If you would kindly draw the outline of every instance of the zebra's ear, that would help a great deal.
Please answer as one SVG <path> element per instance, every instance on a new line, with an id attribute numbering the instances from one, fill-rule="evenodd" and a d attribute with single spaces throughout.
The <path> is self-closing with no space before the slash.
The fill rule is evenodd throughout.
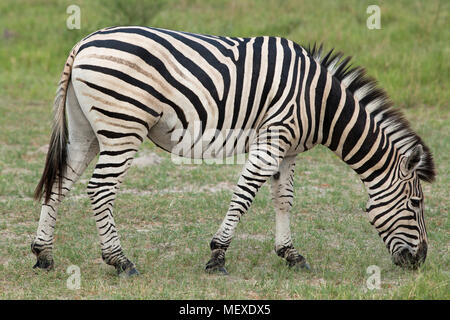
<path id="1" fill-rule="evenodd" d="M 420 143 L 411 150 L 406 159 L 405 163 L 405 167 L 404 169 L 409 173 L 416 169 L 420 164 L 422 157 L 424 153 L 423 147 Z"/>

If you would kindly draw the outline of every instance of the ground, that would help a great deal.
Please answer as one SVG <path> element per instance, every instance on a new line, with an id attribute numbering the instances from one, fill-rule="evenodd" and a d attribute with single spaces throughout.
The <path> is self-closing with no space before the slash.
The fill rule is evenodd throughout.
<path id="1" fill-rule="evenodd" d="M 369 30 L 366 25 L 368 1 L 307 2 L 290 0 L 279 1 L 153 1 L 147 3 L 124 1 L 76 1 L 81 10 L 81 29 L 67 30 L 66 1 L 1 1 L 0 42 L 0 232 L 0 298 L 5 299 L 350 299 L 449 299 L 449 147 L 449 30 L 445 27 L 450 5 L 441 1 L 400 1 L 393 3 L 381 2 L 381 30 Z M 225 214 L 234 184 L 241 169 L 241 165 L 175 165 L 169 155 L 146 140 L 122 187 L 115 206 L 115 218 L 125 252 L 136 263 L 141 275 L 131 279 L 117 278 L 114 269 L 102 263 L 97 234 L 85 188 L 92 171 L 91 165 L 61 207 L 58 218 L 54 252 L 55 270 L 46 272 L 30 269 L 36 260 L 29 249 L 36 230 L 40 208 L 31 198 L 43 168 L 51 127 L 51 106 L 62 66 L 71 47 L 84 36 L 101 27 L 126 24 L 147 25 L 194 32 L 239 36 L 262 35 L 279 35 L 304 44 L 323 41 L 326 48 L 334 48 L 354 57 L 354 64 L 363 65 L 388 92 L 394 102 L 434 153 L 438 173 L 435 184 L 424 184 L 425 216 L 429 239 L 429 251 L 426 263 L 416 271 L 404 270 L 393 265 L 386 249 L 364 213 L 367 196 L 356 174 L 326 148 L 318 147 L 298 157 L 295 179 L 295 201 L 292 213 L 292 230 L 296 246 L 312 267 L 312 272 L 290 270 L 274 252 L 274 215 L 268 187 L 264 185 L 251 208 L 238 227 L 235 238 L 227 254 L 228 276 L 204 274 L 204 266 L 209 258 L 209 242 Z M 373 264 L 380 269 L 381 289 L 368 290 L 367 282 L 371 275 L 366 269 Z M 80 289 L 68 289 L 67 281 L 72 275 L 66 271 L 70 265 L 79 266 L 81 274 Z"/>

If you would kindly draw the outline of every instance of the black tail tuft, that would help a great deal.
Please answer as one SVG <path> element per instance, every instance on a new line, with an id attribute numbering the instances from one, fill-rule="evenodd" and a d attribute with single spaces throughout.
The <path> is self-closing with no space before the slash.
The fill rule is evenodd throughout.
<path id="1" fill-rule="evenodd" d="M 45 204 L 48 202 L 51 196 L 54 183 L 58 180 L 58 194 L 61 194 L 62 190 L 62 177 L 64 176 L 67 162 L 67 132 L 61 132 L 56 129 L 52 133 L 43 173 L 41 178 L 34 192 L 34 199 L 40 201 L 44 195 Z"/>

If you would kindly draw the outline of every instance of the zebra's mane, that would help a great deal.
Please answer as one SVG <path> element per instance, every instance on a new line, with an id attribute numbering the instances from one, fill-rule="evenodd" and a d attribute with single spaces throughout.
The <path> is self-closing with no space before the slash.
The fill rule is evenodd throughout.
<path id="1" fill-rule="evenodd" d="M 431 151 L 423 142 L 421 138 L 412 130 L 409 123 L 398 109 L 393 108 L 393 104 L 385 91 L 377 85 L 377 81 L 373 78 L 368 76 L 365 69 L 358 66 L 354 67 L 350 64 L 351 56 L 346 57 L 340 52 L 333 53 L 334 49 L 332 49 L 325 54 L 321 44 L 318 48 L 315 43 L 312 48 L 309 45 L 306 49 L 315 61 L 327 69 L 333 77 L 340 81 L 341 84 L 354 95 L 355 99 L 374 117 L 375 121 L 387 134 L 391 133 L 393 138 L 391 138 L 398 150 L 406 155 L 418 144 L 422 145 L 424 151 L 417 169 L 418 176 L 424 181 L 431 182 L 435 180 L 435 167 Z"/>

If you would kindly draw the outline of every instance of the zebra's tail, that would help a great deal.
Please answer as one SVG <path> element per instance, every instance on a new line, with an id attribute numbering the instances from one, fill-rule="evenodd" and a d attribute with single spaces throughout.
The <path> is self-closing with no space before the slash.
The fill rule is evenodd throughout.
<path id="1" fill-rule="evenodd" d="M 56 94 L 53 111 L 54 113 L 53 127 L 46 159 L 45 165 L 42 176 L 34 192 L 34 199 L 40 201 L 44 195 L 45 203 L 47 203 L 51 197 L 53 184 L 58 180 L 58 194 L 61 194 L 63 177 L 64 176 L 67 163 L 67 153 L 68 133 L 65 110 L 67 90 L 71 77 L 72 68 L 74 59 L 79 48 L 75 45 L 66 61 Z"/>

